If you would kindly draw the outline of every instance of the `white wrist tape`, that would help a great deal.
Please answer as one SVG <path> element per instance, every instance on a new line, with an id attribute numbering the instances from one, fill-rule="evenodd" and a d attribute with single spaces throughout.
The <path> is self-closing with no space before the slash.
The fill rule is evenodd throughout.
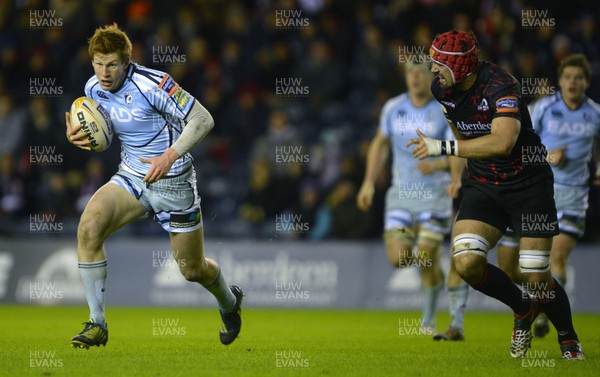
<path id="1" fill-rule="evenodd" d="M 438 140 L 427 137 L 424 138 L 424 142 L 425 140 L 428 156 L 440 156 L 449 155 L 458 156 L 458 151 L 457 144 L 455 140 Z"/>
<path id="2" fill-rule="evenodd" d="M 445 140 L 440 142 L 441 146 L 440 145 L 441 151 L 441 155 L 449 155 L 458 156 L 458 147 L 456 141 L 452 140 Z"/>

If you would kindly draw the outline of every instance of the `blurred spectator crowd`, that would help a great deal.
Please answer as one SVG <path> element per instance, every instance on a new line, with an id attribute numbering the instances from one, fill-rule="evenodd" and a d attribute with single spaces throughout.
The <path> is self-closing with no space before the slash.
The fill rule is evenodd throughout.
<path id="1" fill-rule="evenodd" d="M 536 78 L 555 86 L 557 62 L 570 53 L 585 53 L 593 64 L 593 80 L 587 95 L 600 102 L 600 10 L 592 0 L 573 3 L 559 1 L 349 0 L 194 0 L 148 1 L 144 0 L 48 1 L 0 1 L 0 235 L 28 234 L 31 215 L 46 214 L 65 224 L 63 233 L 73 235 L 79 215 L 93 192 L 112 176 L 119 161 L 118 142 L 102 153 L 83 152 L 69 144 L 65 137 L 64 115 L 73 100 L 83 94 L 83 85 L 93 73 L 87 51 L 87 41 L 96 27 L 117 21 L 133 41 L 133 62 L 168 72 L 212 113 L 215 120 L 215 130 L 193 151 L 201 196 L 206 234 L 213 237 L 344 239 L 379 237 L 382 226 L 383 197 L 390 175 L 380 177 L 375 204 L 369 213 L 358 212 L 354 199 L 361 182 L 368 145 L 376 129 L 383 102 L 406 90 L 403 76 L 402 53 L 427 52 L 435 34 L 452 28 L 476 31 L 485 59 L 504 65 L 517 79 Z M 599 189 L 594 187 L 590 203 L 587 240 L 594 239 L 590 227 L 600 228 Z M 140 221 L 126 230 L 132 234 L 160 234 L 161 228 L 149 221 Z"/>

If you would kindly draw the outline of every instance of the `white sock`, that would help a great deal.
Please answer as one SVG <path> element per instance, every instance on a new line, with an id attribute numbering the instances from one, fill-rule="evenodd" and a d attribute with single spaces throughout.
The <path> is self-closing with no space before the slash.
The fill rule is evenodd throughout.
<path id="1" fill-rule="evenodd" d="M 213 294 L 217 301 L 219 306 L 220 310 L 224 312 L 228 312 L 232 311 L 236 303 L 236 298 L 229 287 L 229 286 L 219 267 L 218 270 L 217 275 L 214 280 L 210 283 L 204 286 L 209 292 Z"/>
<path id="2" fill-rule="evenodd" d="M 449 288 L 449 306 L 451 317 L 451 322 L 450 327 L 459 329 L 463 329 L 464 318 L 464 314 L 466 307 L 469 289 L 469 285 L 464 284 L 458 286 Z"/>
<path id="3" fill-rule="evenodd" d="M 438 285 L 431 287 L 423 287 L 422 289 L 424 300 L 424 304 L 422 312 L 422 326 L 435 326 L 435 315 L 438 298 L 439 294 L 443 287 L 443 283 L 439 283 Z"/>
<path id="4" fill-rule="evenodd" d="M 107 259 L 96 262 L 79 262 L 78 266 L 81 278 L 84 286 L 84 290 L 87 302 L 90 309 L 90 318 L 96 323 L 105 324 L 104 307 L 105 285 L 107 273 Z"/>

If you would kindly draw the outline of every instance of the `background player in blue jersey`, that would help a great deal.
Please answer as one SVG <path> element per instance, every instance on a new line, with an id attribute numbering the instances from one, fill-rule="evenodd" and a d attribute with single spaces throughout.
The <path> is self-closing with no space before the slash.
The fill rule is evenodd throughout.
<path id="1" fill-rule="evenodd" d="M 467 158 L 467 176 L 462 188 L 463 196 L 453 229 L 453 256 L 457 273 L 472 287 L 510 307 L 514 313 L 514 324 L 510 348 L 511 357 L 523 357 L 531 345 L 531 325 L 540 310 L 545 312 L 558 330 L 558 339 L 563 359 L 583 359 L 584 355 L 572 323 L 570 305 L 565 291 L 549 273 L 551 238 L 558 233 L 557 218 L 553 195 L 553 175 L 546 159 L 546 150 L 533 130 L 527 106 L 521 101 L 520 88 L 517 80 L 499 66 L 480 59 L 478 42 L 473 34 L 460 31 L 451 31 L 436 36 L 430 50 L 433 62 L 432 71 L 436 76 L 432 83 L 432 94 L 443 106 L 457 140 L 437 140 L 419 133 L 419 137 L 409 141 L 408 145 L 415 145 L 412 155 L 420 160 L 430 156 L 451 155 Z M 523 293 L 501 269 L 487 262 L 487 253 L 497 242 L 510 225 L 519 239 L 519 264 L 533 297 Z M 547 300 L 534 299 L 541 293 Z"/>
<path id="2" fill-rule="evenodd" d="M 566 57 L 558 67 L 558 83 L 560 91 L 551 96 L 543 98 L 533 104 L 532 125 L 548 149 L 548 160 L 554 175 L 554 194 L 557 210 L 560 233 L 553 238 L 551 253 L 551 271 L 560 284 L 565 286 L 567 277 L 567 261 L 578 240 L 584 233 L 586 212 L 588 205 L 588 196 L 590 176 L 589 164 L 592 159 L 594 143 L 600 136 L 600 106 L 591 99 L 586 97 L 586 91 L 590 85 L 591 75 L 591 67 L 585 55 L 576 54 Z M 515 263 L 518 259 L 518 242 L 512 234 L 508 234 L 499 241 L 498 256 L 499 266 L 510 275 L 514 282 L 521 283 L 523 279 Z M 541 313 L 534 324 L 534 336 L 539 337 L 545 336 L 549 330 L 548 317 Z"/>
<path id="3" fill-rule="evenodd" d="M 433 335 L 435 331 L 435 312 L 438 295 L 443 286 L 443 275 L 439 263 L 439 250 L 445 234 L 449 232 L 451 213 L 451 200 L 446 191 L 450 182 L 448 171 L 448 157 L 439 157 L 430 161 L 417 162 L 405 144 L 415 136 L 418 129 L 432 138 L 452 138 L 452 134 L 448 126 L 440 105 L 433 98 L 429 88 L 433 77 L 427 65 L 410 63 L 405 66 L 408 92 L 388 100 L 381 111 L 379 128 L 369 148 L 364 179 L 357 197 L 357 206 L 364 211 L 368 210 L 372 204 L 375 181 L 385 165 L 391 147 L 393 157 L 392 168 L 392 186 L 387 190 L 384 226 L 384 239 L 388 259 L 394 268 L 417 266 L 421 269 L 424 298 L 424 304 L 421 325 L 427 335 Z"/>
<path id="4" fill-rule="evenodd" d="M 187 280 L 200 283 L 217 298 L 223 325 L 219 338 L 223 344 L 231 344 L 241 329 L 241 305 L 243 293 L 236 284 L 230 287 L 216 262 L 203 256 L 203 225 L 194 169 L 189 151 L 203 139 L 213 126 L 213 119 L 205 108 L 166 73 L 146 68 L 131 62 L 132 45 L 126 34 L 114 24 L 96 30 L 89 42 L 89 51 L 95 75 L 85 85 L 85 95 L 98 101 L 110 114 L 116 134 L 122 145 L 120 166 L 117 173 L 93 195 L 81 216 L 77 235 L 79 268 L 90 313 L 90 319 L 81 333 L 71 339 L 72 346 L 83 348 L 105 345 L 108 340 L 108 329 L 105 321 L 104 302 L 107 262 L 104 250 L 104 241 L 117 230 L 140 217 L 151 215 L 169 234 L 173 254 L 182 274 Z M 90 150 L 90 142 L 80 128 L 70 126 L 70 114 L 66 113 L 67 137 L 71 143 L 83 149 Z"/>

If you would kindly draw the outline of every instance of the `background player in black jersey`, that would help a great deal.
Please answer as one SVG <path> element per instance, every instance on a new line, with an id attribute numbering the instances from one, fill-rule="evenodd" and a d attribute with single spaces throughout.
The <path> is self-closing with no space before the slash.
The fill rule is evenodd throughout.
<path id="1" fill-rule="evenodd" d="M 451 155 L 468 158 L 467 177 L 463 186 L 463 197 L 453 230 L 453 255 L 456 271 L 473 288 L 508 305 L 514 312 L 514 325 L 510 349 L 511 357 L 523 357 L 532 343 L 531 325 L 540 310 L 545 312 L 558 330 L 561 352 L 564 359 L 583 359 L 584 355 L 573 326 L 568 298 L 564 290 L 552 277 L 549 270 L 552 237 L 558 233 L 558 228 L 553 193 L 553 179 L 552 172 L 545 158 L 546 150 L 533 130 L 526 104 L 521 101 L 520 87 L 515 78 L 495 64 L 480 61 L 478 42 L 473 34 L 460 31 L 451 31 L 436 36 L 430 50 L 433 63 L 432 72 L 437 76 L 432 83 L 432 94 L 443 106 L 457 141 L 430 139 L 419 132 L 419 138 L 410 140 L 407 145 L 415 145 L 412 155 L 420 160 L 430 156 Z M 500 238 L 509 225 L 513 228 L 519 240 L 519 264 L 525 280 L 523 293 L 501 269 L 487 262 L 487 252 Z"/>

